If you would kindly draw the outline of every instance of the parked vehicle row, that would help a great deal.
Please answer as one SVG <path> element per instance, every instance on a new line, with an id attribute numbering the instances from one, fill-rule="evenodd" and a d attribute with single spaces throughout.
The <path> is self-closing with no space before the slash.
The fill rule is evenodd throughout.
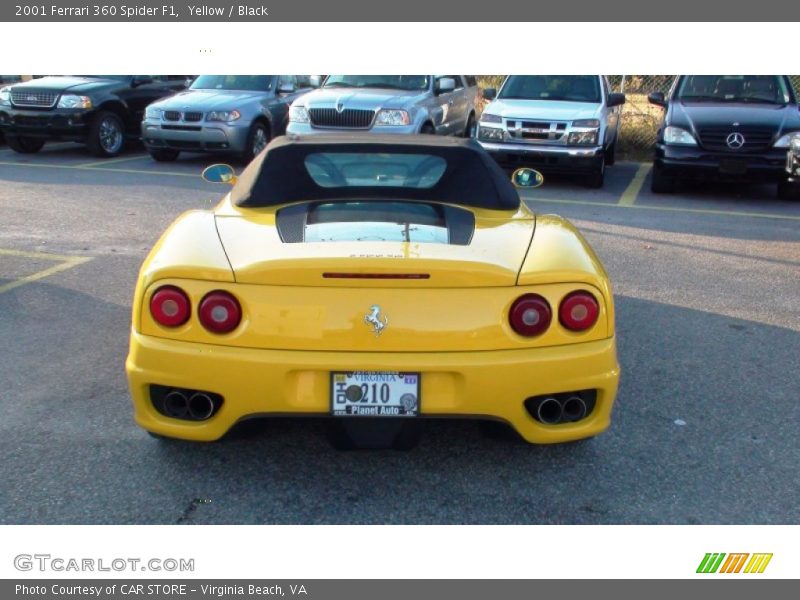
<path id="1" fill-rule="evenodd" d="M 102 157 L 118 156 L 126 140 L 140 138 L 156 161 L 174 161 L 181 152 L 232 153 L 247 163 L 275 137 L 287 133 L 296 135 L 372 133 L 391 134 L 430 134 L 474 137 L 504 168 L 534 167 L 546 173 L 560 172 L 580 175 L 591 188 L 603 186 L 606 167 L 615 163 L 624 94 L 613 92 L 605 75 L 510 75 L 498 89 L 480 90 L 473 75 L 328 75 L 323 82 L 319 76 L 283 75 L 206 75 L 193 79 L 186 76 L 100 76 L 47 77 L 0 87 L 0 130 L 13 150 L 23 153 L 37 153 L 49 139 L 83 142 L 93 154 Z M 776 183 L 780 197 L 797 197 L 799 184 L 786 176 L 792 165 L 791 145 L 800 135 L 800 111 L 789 78 L 782 75 L 678 75 L 668 93 L 650 93 L 649 102 L 667 109 L 657 137 L 651 186 L 654 193 L 668 193 L 683 179 L 711 178 Z"/>

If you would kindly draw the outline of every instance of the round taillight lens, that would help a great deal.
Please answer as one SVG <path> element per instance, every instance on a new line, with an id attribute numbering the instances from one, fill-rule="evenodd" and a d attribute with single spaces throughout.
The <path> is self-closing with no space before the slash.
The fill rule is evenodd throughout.
<path id="1" fill-rule="evenodd" d="M 191 312 L 191 308 L 189 299 L 185 292 L 179 288 L 174 286 L 163 286 L 156 290 L 150 298 L 150 312 L 156 322 L 165 327 L 177 327 L 186 323 L 190 316 Z"/>
<path id="2" fill-rule="evenodd" d="M 240 305 L 234 296 L 227 292 L 223 291 L 214 291 L 207 294 L 202 300 L 199 305 L 198 314 L 201 324 L 208 330 L 215 333 L 227 333 L 235 329 L 240 323 L 242 314 Z"/>
<path id="3" fill-rule="evenodd" d="M 527 294 L 518 298 L 512 305 L 509 312 L 509 321 L 511 326 L 514 331 L 521 335 L 529 337 L 539 335 L 545 331 L 549 326 L 551 321 L 551 311 L 550 306 L 544 298 L 535 294 Z"/>
<path id="4" fill-rule="evenodd" d="M 559 319 L 562 325 L 567 329 L 573 331 L 584 331 L 590 328 L 596 323 L 599 313 L 599 306 L 597 301 L 591 293 L 584 291 L 576 291 L 568 295 L 562 300 L 559 310 Z"/>

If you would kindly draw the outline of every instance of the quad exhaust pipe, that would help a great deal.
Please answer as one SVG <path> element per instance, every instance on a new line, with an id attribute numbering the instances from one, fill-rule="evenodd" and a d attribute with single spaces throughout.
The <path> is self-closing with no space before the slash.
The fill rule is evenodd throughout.
<path id="1" fill-rule="evenodd" d="M 214 403 L 210 397 L 206 394 L 201 392 L 196 392 L 188 399 L 188 411 L 190 416 L 195 420 L 206 420 L 213 415 L 215 408 Z"/>
<path id="2" fill-rule="evenodd" d="M 584 401 L 578 396 L 572 396 L 564 401 L 562 411 L 564 421 L 577 421 L 584 418 L 587 413 L 587 407 Z"/>
<path id="3" fill-rule="evenodd" d="M 556 424 L 562 421 L 563 409 L 561 404 L 556 398 L 549 397 L 541 401 L 537 409 L 537 417 L 540 422 L 547 424 Z"/>
<path id="4" fill-rule="evenodd" d="M 528 398 L 525 402 L 525 406 L 529 414 L 542 424 L 553 425 L 576 422 L 585 419 L 594 409 L 597 397 L 595 390 L 583 390 L 579 392 L 568 392 Z"/>
<path id="5" fill-rule="evenodd" d="M 204 421 L 210 418 L 215 413 L 217 406 L 209 394 L 202 392 L 194 392 L 189 394 L 180 390 L 172 390 L 164 396 L 163 403 L 163 412 L 169 417 L 186 420 Z"/>

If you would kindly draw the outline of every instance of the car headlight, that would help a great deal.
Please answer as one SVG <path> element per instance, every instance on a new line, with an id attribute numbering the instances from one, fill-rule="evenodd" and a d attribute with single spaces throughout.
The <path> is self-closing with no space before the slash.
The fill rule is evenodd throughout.
<path id="1" fill-rule="evenodd" d="M 800 139 L 800 132 L 792 132 L 783 136 L 777 140 L 774 144 L 774 148 L 789 148 L 790 146 L 795 140 Z M 796 146 L 792 146 L 793 149 L 796 149 Z"/>
<path id="2" fill-rule="evenodd" d="M 206 115 L 206 121 L 221 121 L 224 123 L 229 123 L 236 120 L 243 115 L 237 110 L 213 110 Z"/>
<path id="3" fill-rule="evenodd" d="M 491 141 L 502 141 L 504 138 L 504 131 L 502 128 L 494 127 L 486 127 L 482 125 L 479 128 L 478 137 L 479 139 Z"/>
<path id="4" fill-rule="evenodd" d="M 597 143 L 598 135 L 598 129 L 590 129 L 592 130 L 570 132 L 568 139 L 568 145 L 594 145 Z"/>
<path id="5" fill-rule="evenodd" d="M 302 123 L 309 123 L 309 114 L 307 109 L 305 106 L 291 105 L 289 112 L 289 119 L 291 122 Z"/>
<path id="6" fill-rule="evenodd" d="M 790 147 L 793 152 L 796 153 L 800 154 L 800 135 L 797 135 L 793 136 L 790 143 Z"/>
<path id="7" fill-rule="evenodd" d="M 664 129 L 663 139 L 666 144 L 692 146 L 697 146 L 697 143 L 693 135 L 688 131 L 679 127 L 669 126 Z"/>
<path id="8" fill-rule="evenodd" d="M 483 113 L 480 118 L 480 123 L 502 123 L 502 118 L 498 115 Z"/>
<path id="9" fill-rule="evenodd" d="M 151 106 L 147 106 L 145 110 L 145 119 L 155 119 L 157 120 L 162 118 L 163 109 Z"/>
<path id="10" fill-rule="evenodd" d="M 84 96 L 69 94 L 63 94 L 60 98 L 57 105 L 58 108 L 75 109 L 91 109 L 93 105 L 91 100 L 88 96 Z"/>
<path id="11" fill-rule="evenodd" d="M 377 114 L 375 121 L 375 126 L 401 126 L 410 124 L 411 120 L 408 112 L 404 110 L 388 109 L 382 109 Z"/>
<path id="12" fill-rule="evenodd" d="M 4 87 L 0 89 L 0 105 L 6 106 L 10 106 L 10 87 Z"/>

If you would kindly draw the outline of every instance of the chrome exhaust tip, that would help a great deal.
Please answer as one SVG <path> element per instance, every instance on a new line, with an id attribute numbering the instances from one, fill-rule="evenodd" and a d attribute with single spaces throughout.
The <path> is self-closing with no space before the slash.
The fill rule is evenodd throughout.
<path id="1" fill-rule="evenodd" d="M 587 413 L 587 407 L 585 402 L 579 396 L 572 396 L 563 402 L 563 419 L 566 421 L 577 421 L 583 419 Z"/>
<path id="2" fill-rule="evenodd" d="M 555 398 L 549 397 L 541 401 L 536 411 L 537 419 L 541 422 L 547 424 L 556 424 L 560 422 L 562 418 L 563 410 L 561 404 Z"/>
<path id="3" fill-rule="evenodd" d="M 164 398 L 164 410 L 167 415 L 174 418 L 186 418 L 189 411 L 189 403 L 185 394 L 179 391 L 175 390 L 168 393 Z"/>
<path id="4" fill-rule="evenodd" d="M 188 412 L 191 417 L 196 420 L 206 420 L 211 417 L 215 409 L 214 403 L 210 397 L 205 393 L 197 392 L 192 395 L 188 401 Z"/>

